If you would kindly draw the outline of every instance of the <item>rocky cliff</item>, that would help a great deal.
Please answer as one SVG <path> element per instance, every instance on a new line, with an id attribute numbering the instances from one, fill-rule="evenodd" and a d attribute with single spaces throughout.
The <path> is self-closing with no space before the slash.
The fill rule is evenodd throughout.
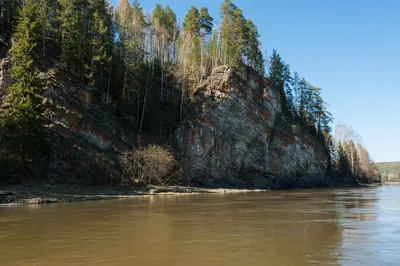
<path id="1" fill-rule="evenodd" d="M 176 131 L 174 148 L 176 156 L 183 165 L 189 184 L 213 187 L 281 188 L 326 185 L 330 181 L 326 174 L 328 158 L 322 146 L 308 133 L 282 115 L 279 95 L 265 79 L 250 69 L 241 71 L 227 67 L 219 67 L 213 71 L 212 75 L 203 81 L 193 93 L 195 104 L 193 114 L 181 123 Z M 51 149 L 50 161 L 45 179 L 49 183 L 109 184 L 121 182 L 121 170 L 118 159 L 121 152 L 134 148 L 136 136 L 129 131 L 120 120 L 111 100 L 96 96 L 81 83 L 67 74 L 55 69 L 43 73 L 51 81 L 43 96 L 43 116 Z M 6 56 L 0 62 L 0 97 L 14 81 L 9 76 L 10 62 Z"/>
<path id="2" fill-rule="evenodd" d="M 326 153 L 318 141 L 296 124 L 292 123 L 282 115 L 279 92 L 273 89 L 269 82 L 253 71 L 249 69 L 241 71 L 227 67 L 219 67 L 205 80 L 200 84 L 193 94 L 195 102 L 195 111 L 192 117 L 182 122 L 176 133 L 175 151 L 184 166 L 186 172 L 192 183 L 196 185 L 271 188 L 277 189 L 282 188 L 327 185 L 330 181 L 326 174 L 328 158 Z"/>
<path id="3" fill-rule="evenodd" d="M 94 97 L 93 93 L 80 81 L 54 68 L 39 75 L 45 76 L 49 83 L 42 97 L 43 119 L 50 150 L 50 156 L 45 176 L 39 177 L 47 183 L 88 184 L 115 184 L 121 181 L 120 173 L 119 158 L 119 152 L 132 149 L 135 141 L 134 136 L 120 120 L 112 99 L 107 99 L 98 96 Z M 13 84 L 14 80 L 10 78 L 9 71 L 11 64 L 8 57 L 4 57 L 0 62 L 0 101 L 8 87 Z M 0 173 L 0 180 L 15 175 L 15 169 L 9 169 Z M 32 173 L 25 173 L 27 181 L 32 177 Z"/>

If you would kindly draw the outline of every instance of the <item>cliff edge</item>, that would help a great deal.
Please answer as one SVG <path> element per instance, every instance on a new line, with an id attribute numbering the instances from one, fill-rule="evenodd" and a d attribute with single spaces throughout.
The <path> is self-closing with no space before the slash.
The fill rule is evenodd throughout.
<path id="1" fill-rule="evenodd" d="M 299 125 L 291 122 L 282 113 L 280 95 L 267 80 L 251 69 L 239 70 L 224 66 L 215 69 L 209 77 L 201 83 L 193 93 L 195 104 L 195 113 L 188 119 L 184 120 L 176 131 L 175 144 L 175 151 L 184 168 L 186 173 L 192 184 L 212 187 L 219 186 L 282 189 L 280 188 L 325 186 L 331 182 L 327 175 L 328 157 L 322 145 Z"/>

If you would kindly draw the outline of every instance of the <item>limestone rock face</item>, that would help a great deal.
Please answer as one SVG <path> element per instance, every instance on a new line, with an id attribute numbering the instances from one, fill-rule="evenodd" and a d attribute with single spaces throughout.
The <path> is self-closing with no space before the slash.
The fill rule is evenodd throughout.
<path id="1" fill-rule="evenodd" d="M 299 126 L 291 122 L 281 114 L 280 94 L 265 79 L 251 69 L 239 70 L 227 67 L 219 67 L 213 71 L 212 75 L 202 82 L 193 93 L 196 109 L 195 115 L 182 122 L 176 132 L 175 139 L 175 151 L 185 170 L 192 185 L 240 187 L 269 188 L 309 187 L 328 184 L 330 180 L 326 175 L 328 160 L 327 154 L 317 140 Z"/>

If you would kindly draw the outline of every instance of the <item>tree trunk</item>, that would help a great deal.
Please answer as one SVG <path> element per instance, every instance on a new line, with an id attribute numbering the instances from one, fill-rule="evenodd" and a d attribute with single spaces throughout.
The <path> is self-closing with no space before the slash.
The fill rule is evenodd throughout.
<path id="1" fill-rule="evenodd" d="M 214 68 L 218 67 L 218 63 L 219 51 L 220 41 L 221 29 L 219 29 L 217 41 L 216 54 L 215 64 Z"/>
<path id="2" fill-rule="evenodd" d="M 146 107 L 147 97 L 149 90 L 149 77 L 148 75 L 146 83 L 146 87 L 144 99 L 143 105 L 142 112 L 141 120 L 139 130 L 139 136 L 140 136 L 142 132 L 142 128 L 144 119 L 145 107 Z"/>
<path id="3" fill-rule="evenodd" d="M 110 92 L 111 78 L 112 65 L 110 62 L 109 75 L 108 81 L 107 96 L 106 103 L 108 106 L 109 102 L 109 96 Z"/>
<path id="4" fill-rule="evenodd" d="M 202 81 L 203 75 L 203 34 L 201 34 L 200 45 L 201 60 L 200 63 L 200 81 Z"/>

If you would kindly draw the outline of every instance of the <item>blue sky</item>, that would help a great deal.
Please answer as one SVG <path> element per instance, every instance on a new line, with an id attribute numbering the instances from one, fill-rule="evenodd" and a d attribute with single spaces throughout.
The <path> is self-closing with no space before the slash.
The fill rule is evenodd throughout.
<path id="1" fill-rule="evenodd" d="M 264 49 L 270 53 L 276 48 L 288 65 L 314 85 L 323 88 L 323 97 L 329 104 L 336 122 L 341 122 L 351 125 L 361 136 L 364 144 L 369 150 L 375 161 L 400 161 L 400 89 L 400 1 L 396 0 L 251 0 L 232 0 L 235 4 L 243 10 L 246 17 L 252 19 L 259 28 Z M 219 7 L 222 0 L 138 0 L 146 11 L 151 11 L 157 3 L 170 6 L 176 13 L 182 20 L 190 6 L 208 7 L 212 16 L 219 21 Z M 118 0 L 112 0 L 113 4 Z"/>

